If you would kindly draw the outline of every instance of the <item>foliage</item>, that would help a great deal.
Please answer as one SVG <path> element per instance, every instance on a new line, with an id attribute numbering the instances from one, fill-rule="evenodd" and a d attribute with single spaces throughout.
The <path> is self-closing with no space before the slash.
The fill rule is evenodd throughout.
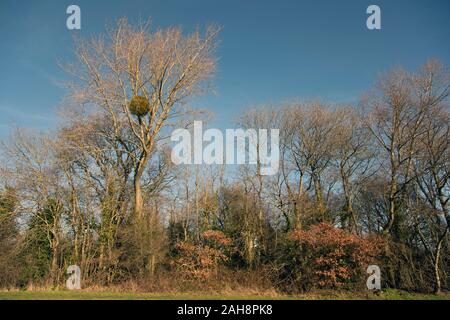
<path id="1" fill-rule="evenodd" d="M 171 264 L 182 278 L 186 280 L 207 280 L 216 275 L 220 264 L 225 262 L 229 259 L 225 253 L 228 249 L 231 243 L 231 239 L 227 238 L 222 232 L 209 230 L 202 233 L 202 242 L 197 244 L 193 244 L 185 241 L 181 241 L 176 244 L 177 255 L 174 260 L 171 261 Z"/>
<path id="2" fill-rule="evenodd" d="M 142 96 L 134 96 L 131 100 L 129 106 L 130 112 L 135 115 L 139 117 L 143 117 L 149 113 L 150 107 L 149 100 Z"/>
<path id="3" fill-rule="evenodd" d="M 11 283 L 17 275 L 17 270 L 19 266 L 15 257 L 15 251 L 18 241 L 18 237 L 19 233 L 17 221 L 16 220 L 15 209 L 17 205 L 17 198 L 13 189 L 9 188 L 5 188 L 5 190 L 0 193 L 0 268 L 0 286 L 4 286 Z"/>
<path id="4" fill-rule="evenodd" d="M 317 285 L 320 288 L 340 288 L 363 281 L 362 275 L 369 264 L 376 264 L 377 258 L 382 253 L 382 246 L 383 242 L 381 238 L 373 237 L 360 237 L 326 223 L 321 223 L 311 226 L 307 231 L 295 231 L 289 234 L 288 238 L 291 243 L 289 248 L 291 260 L 288 266 L 295 275 L 296 280 L 300 280 L 299 284 L 304 288 Z"/>
<path id="5" fill-rule="evenodd" d="M 53 223 L 54 216 L 52 214 L 52 204 L 55 201 L 50 200 L 48 204 L 34 216 L 30 219 L 29 226 L 26 232 L 24 242 L 20 252 L 20 259 L 24 262 L 24 266 L 21 270 L 20 281 L 19 279 L 20 286 L 25 286 L 29 283 L 43 283 L 50 272 L 52 256 L 51 241 L 51 236 L 47 231 L 46 225 Z"/>

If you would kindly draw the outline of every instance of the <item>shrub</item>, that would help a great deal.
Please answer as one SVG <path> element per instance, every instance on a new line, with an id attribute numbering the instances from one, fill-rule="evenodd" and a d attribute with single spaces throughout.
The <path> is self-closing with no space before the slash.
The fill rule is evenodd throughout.
<path id="1" fill-rule="evenodd" d="M 176 257 L 171 262 L 172 267 L 174 267 L 177 273 L 185 280 L 208 280 L 217 274 L 218 266 L 222 263 L 228 260 L 226 253 L 231 243 L 231 239 L 227 238 L 221 231 L 207 231 L 202 234 L 202 240 L 199 244 L 195 244 L 184 241 L 179 241 L 175 246 L 177 253 Z"/>
<path id="2" fill-rule="evenodd" d="M 212 230 L 209 230 L 202 233 L 202 237 L 204 242 L 208 245 L 217 249 L 222 250 L 226 250 L 231 246 L 232 240 L 223 233 L 224 232 Z"/>
<path id="3" fill-rule="evenodd" d="M 295 231 L 289 234 L 288 238 L 289 244 L 288 255 L 289 259 L 286 265 L 285 275 L 287 274 L 294 283 L 295 287 L 305 290 L 315 287 L 322 288 L 345 288 L 352 285 L 364 283 L 365 270 L 369 264 L 375 264 L 383 246 L 381 238 L 377 237 L 361 237 L 350 233 L 341 229 L 336 228 L 332 225 L 327 223 L 320 223 L 305 231 Z"/>

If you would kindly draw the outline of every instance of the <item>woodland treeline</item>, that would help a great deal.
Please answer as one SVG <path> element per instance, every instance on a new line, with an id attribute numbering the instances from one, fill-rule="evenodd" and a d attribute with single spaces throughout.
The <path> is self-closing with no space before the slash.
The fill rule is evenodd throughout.
<path id="1" fill-rule="evenodd" d="M 83 286 L 134 285 L 149 290 L 180 290 L 243 286 L 297 292 L 323 288 L 361 290 L 365 288 L 367 265 L 375 264 L 381 267 L 383 287 L 426 292 L 448 290 L 450 268 L 448 234 L 450 223 L 448 207 L 450 190 L 449 113 L 450 73 L 442 63 L 431 59 L 418 70 L 396 68 L 381 75 L 356 106 L 340 105 L 318 101 L 284 103 L 248 110 L 234 124 L 241 128 L 280 129 L 280 163 L 277 175 L 263 177 L 260 164 L 234 166 L 232 170 L 221 165 L 173 165 L 170 158 L 170 133 L 174 128 L 189 127 L 193 120 L 207 118 L 207 112 L 189 107 L 190 98 L 209 91 L 217 62 L 215 55 L 219 28 L 210 26 L 204 33 L 196 32 L 187 35 L 177 28 L 153 30 L 147 25 L 133 26 L 123 19 L 100 36 L 75 41 L 75 61 L 64 66 L 72 80 L 67 86 L 69 93 L 62 106 L 59 126 L 43 133 L 18 128 L 1 144 L 0 187 L 0 287 L 64 286 L 67 266 L 75 264 L 81 267 Z"/>

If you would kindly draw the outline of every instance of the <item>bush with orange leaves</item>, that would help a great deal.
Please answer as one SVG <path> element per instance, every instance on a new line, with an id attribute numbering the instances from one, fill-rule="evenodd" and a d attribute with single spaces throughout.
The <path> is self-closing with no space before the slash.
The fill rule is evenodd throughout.
<path id="1" fill-rule="evenodd" d="M 225 252 L 226 251 L 230 249 L 232 242 L 232 240 L 223 233 L 224 232 L 213 230 L 208 230 L 202 233 L 202 238 L 204 243 L 209 246 Z"/>
<path id="2" fill-rule="evenodd" d="M 306 290 L 313 288 L 348 288 L 354 285 L 362 285 L 365 283 L 364 279 L 365 271 L 368 265 L 375 264 L 382 251 L 383 245 L 383 240 L 379 237 L 362 237 L 337 228 L 330 224 L 326 223 L 321 223 L 312 227 L 305 231 L 295 231 L 289 234 L 288 238 L 290 243 L 288 251 L 289 258 L 288 262 L 285 266 L 285 275 L 297 289 Z"/>
<path id="3" fill-rule="evenodd" d="M 174 267 L 178 275 L 182 277 L 185 280 L 208 280 L 217 274 L 218 266 L 228 260 L 227 254 L 231 246 L 231 241 L 223 232 L 210 230 L 203 232 L 200 243 L 195 244 L 184 241 L 181 241 L 176 244 L 177 255 L 171 263 L 172 267 Z"/>

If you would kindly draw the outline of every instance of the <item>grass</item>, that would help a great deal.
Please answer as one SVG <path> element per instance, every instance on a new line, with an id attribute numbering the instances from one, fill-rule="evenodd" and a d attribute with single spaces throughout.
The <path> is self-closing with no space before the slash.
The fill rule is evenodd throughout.
<path id="1" fill-rule="evenodd" d="M 276 300 L 450 300 L 450 293 L 438 295 L 412 293 L 396 290 L 386 290 L 377 295 L 370 293 L 355 293 L 323 292 L 318 292 L 299 295 L 274 295 L 270 296 L 258 295 L 241 295 L 201 294 L 175 294 L 142 293 L 122 292 L 100 291 L 81 290 L 79 291 L 25 291 L 12 290 L 14 291 L 0 291 L 0 300 L 171 300 L 175 299 L 180 300 Z"/>

